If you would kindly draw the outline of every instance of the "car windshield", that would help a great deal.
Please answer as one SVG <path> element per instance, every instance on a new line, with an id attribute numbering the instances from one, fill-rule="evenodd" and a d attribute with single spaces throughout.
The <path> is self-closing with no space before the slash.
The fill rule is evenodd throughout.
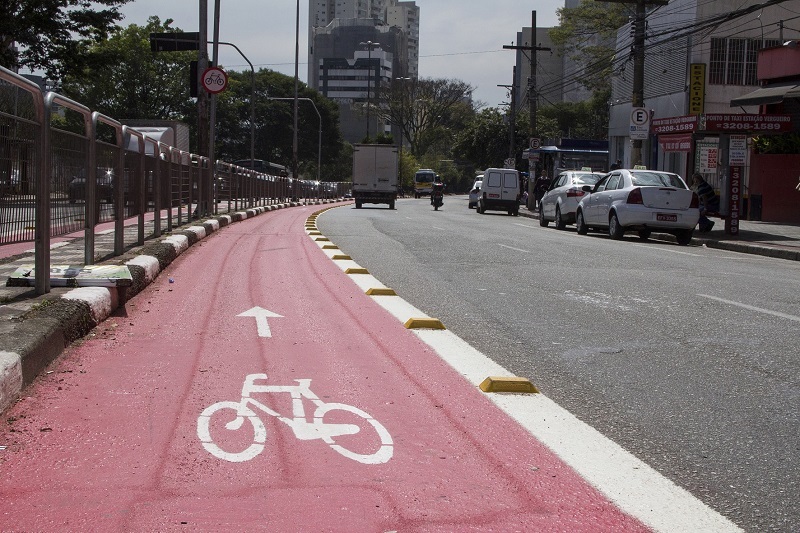
<path id="1" fill-rule="evenodd" d="M 653 172 L 636 172 L 631 174 L 632 183 L 636 186 L 665 186 L 683 189 L 687 189 L 685 185 L 677 175 L 665 173 Z"/>
<path id="2" fill-rule="evenodd" d="M 580 174 L 576 175 L 574 180 L 576 185 L 593 185 L 597 183 L 601 179 L 602 175 L 598 174 L 590 174 Z"/>

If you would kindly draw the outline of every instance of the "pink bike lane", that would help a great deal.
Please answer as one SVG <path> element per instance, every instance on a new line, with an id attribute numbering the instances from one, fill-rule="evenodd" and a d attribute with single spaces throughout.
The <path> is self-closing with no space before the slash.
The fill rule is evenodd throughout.
<path id="1" fill-rule="evenodd" d="M 279 210 L 229 226 L 199 242 L 175 260 L 152 284 L 56 362 L 5 415 L 0 427 L 0 502 L 0 530 L 161 531 L 169 530 L 374 531 L 646 531 L 644 524 L 624 513 L 505 413 L 353 283 L 305 232 L 304 223 L 315 207 Z"/>

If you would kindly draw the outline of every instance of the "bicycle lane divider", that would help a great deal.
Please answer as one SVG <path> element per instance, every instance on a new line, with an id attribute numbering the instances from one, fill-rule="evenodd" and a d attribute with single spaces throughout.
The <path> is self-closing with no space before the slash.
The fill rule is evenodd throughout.
<path id="1" fill-rule="evenodd" d="M 542 394 L 491 394 L 487 396 L 497 406 L 622 509 L 657 531 L 741 531 L 736 525 L 606 437 Z M 405 301 L 327 239 L 320 239 L 321 231 L 307 226 L 308 233 L 357 286 L 406 327 L 414 321 L 424 324 L 414 333 L 471 384 L 484 389 L 493 376 L 508 377 L 511 381 L 507 390 L 517 387 L 538 392 L 528 379 L 518 378 L 449 331 L 438 321 Z"/>

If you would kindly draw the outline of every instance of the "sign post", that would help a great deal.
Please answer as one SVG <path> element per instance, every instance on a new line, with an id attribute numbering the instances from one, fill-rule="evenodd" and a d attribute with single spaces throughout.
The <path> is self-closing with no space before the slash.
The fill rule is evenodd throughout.
<path id="1" fill-rule="evenodd" d="M 630 127 L 630 138 L 633 140 L 645 140 L 649 137 L 650 121 L 650 113 L 646 108 L 640 107 L 634 107 L 631 112 Z"/>

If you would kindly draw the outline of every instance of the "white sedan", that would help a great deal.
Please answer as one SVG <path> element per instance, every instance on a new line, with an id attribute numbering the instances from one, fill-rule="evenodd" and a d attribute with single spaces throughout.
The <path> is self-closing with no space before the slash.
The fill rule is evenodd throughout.
<path id="1" fill-rule="evenodd" d="M 579 202 L 587 193 L 581 188 L 585 185 L 594 185 L 603 177 L 603 173 L 595 173 L 588 171 L 562 171 L 553 181 L 550 187 L 545 193 L 540 202 L 539 222 L 542 227 L 546 227 L 550 221 L 554 221 L 556 229 L 564 229 L 567 224 L 575 223 L 575 213 Z"/>
<path id="2" fill-rule="evenodd" d="M 651 170 L 631 170 L 621 169 L 610 172 L 594 186 L 583 186 L 583 190 L 589 193 L 579 202 L 576 212 L 576 225 L 578 234 L 585 234 L 591 229 L 606 229 L 611 238 L 619 240 L 628 231 L 637 231 L 640 239 L 647 239 L 654 230 L 673 234 L 680 245 L 687 245 L 691 240 L 693 231 L 699 220 L 699 199 L 678 174 Z"/>
<path id="3" fill-rule="evenodd" d="M 477 179 L 474 183 L 472 188 L 469 193 L 469 199 L 468 208 L 471 209 L 476 207 L 480 196 L 482 181 L 481 179 Z M 482 175 L 478 177 L 482 178 Z"/>

